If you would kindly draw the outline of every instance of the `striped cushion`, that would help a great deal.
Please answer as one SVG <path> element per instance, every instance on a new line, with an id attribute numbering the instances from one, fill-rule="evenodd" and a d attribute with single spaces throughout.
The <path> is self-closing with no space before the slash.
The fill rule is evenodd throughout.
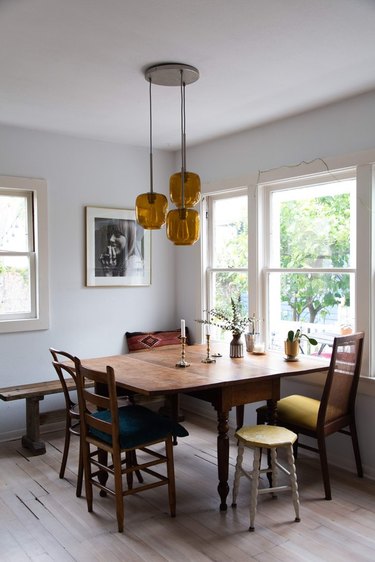
<path id="1" fill-rule="evenodd" d="M 179 437 L 184 437 L 189 435 L 186 429 L 181 425 L 142 406 L 134 405 L 119 407 L 120 443 L 121 448 L 134 448 L 148 442 L 156 441 L 165 437 L 169 434 Z M 94 436 L 108 443 L 112 441 L 111 435 L 91 428 L 90 435 Z M 97 418 L 106 421 L 111 421 L 111 413 L 107 410 L 97 412 L 93 415 Z"/>

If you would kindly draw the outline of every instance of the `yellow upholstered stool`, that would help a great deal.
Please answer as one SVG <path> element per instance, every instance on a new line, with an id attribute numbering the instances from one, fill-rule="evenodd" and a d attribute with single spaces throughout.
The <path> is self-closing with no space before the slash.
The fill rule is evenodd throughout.
<path id="1" fill-rule="evenodd" d="M 236 501 L 238 492 L 240 477 L 245 476 L 251 480 L 250 519 L 250 524 L 249 531 L 253 531 L 257 502 L 258 494 L 271 493 L 282 491 L 291 490 L 295 513 L 295 521 L 300 521 L 299 512 L 299 498 L 297 481 L 293 451 L 293 443 L 297 440 L 297 435 L 288 429 L 281 427 L 269 425 L 258 425 L 256 426 L 246 426 L 237 431 L 235 436 L 238 440 L 238 451 L 233 488 L 233 498 L 232 507 L 236 507 Z M 254 449 L 253 471 L 246 471 L 242 466 L 244 451 L 245 446 Z M 272 487 L 261 489 L 259 491 L 259 478 L 261 473 L 272 473 Z M 286 449 L 289 467 L 289 471 L 277 461 L 277 454 L 276 449 L 282 447 Z M 271 463 L 271 468 L 261 469 L 261 450 L 264 449 L 270 451 Z M 290 477 L 290 486 L 285 485 L 277 486 L 277 469 L 279 469 Z"/>

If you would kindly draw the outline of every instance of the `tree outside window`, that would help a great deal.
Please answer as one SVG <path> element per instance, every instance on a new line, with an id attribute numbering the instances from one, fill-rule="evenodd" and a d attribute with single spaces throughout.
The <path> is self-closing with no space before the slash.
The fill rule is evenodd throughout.
<path id="1" fill-rule="evenodd" d="M 272 347 L 281 348 L 281 342 L 288 330 L 303 326 L 303 330 L 317 335 L 321 334 L 324 341 L 328 341 L 327 334 L 333 335 L 354 330 L 354 301 L 355 193 L 355 180 L 340 181 L 296 189 L 272 191 L 270 197 L 272 230 L 270 240 L 269 304 L 270 336 Z M 316 349 L 307 348 L 306 352 L 319 352 L 320 346 Z"/>

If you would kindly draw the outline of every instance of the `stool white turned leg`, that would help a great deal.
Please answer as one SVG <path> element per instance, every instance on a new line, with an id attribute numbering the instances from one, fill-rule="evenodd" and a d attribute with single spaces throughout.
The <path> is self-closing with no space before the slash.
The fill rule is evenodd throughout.
<path id="1" fill-rule="evenodd" d="M 267 425 L 258 425 L 256 426 L 245 426 L 236 431 L 235 436 L 238 440 L 238 451 L 233 488 L 233 500 L 232 507 L 236 506 L 240 477 L 245 476 L 251 481 L 250 500 L 250 520 L 249 531 L 254 531 L 255 514 L 257 510 L 258 496 L 271 493 L 274 498 L 280 492 L 291 491 L 295 514 L 295 521 L 300 521 L 300 508 L 297 479 L 293 450 L 293 444 L 297 438 L 296 434 L 283 427 Z M 245 447 L 253 450 L 253 466 L 252 471 L 245 470 L 242 465 Z M 278 461 L 278 448 L 285 448 L 287 455 L 288 468 Z M 272 486 L 259 488 L 260 475 L 266 473 L 272 481 Z M 261 468 L 262 449 L 268 450 L 268 468 Z M 279 483 L 279 471 L 287 475 L 290 480 L 287 484 Z"/>
<path id="2" fill-rule="evenodd" d="M 239 484 L 241 475 L 243 458 L 244 452 L 244 447 L 240 442 L 238 446 L 238 451 L 236 464 L 234 482 L 233 486 L 232 507 L 235 508 L 237 504 L 236 503 L 237 496 L 238 494 Z"/>
<path id="3" fill-rule="evenodd" d="M 277 453 L 276 448 L 271 448 L 270 450 L 271 460 L 272 480 L 272 488 L 277 487 L 278 477 L 277 457 Z M 272 492 L 272 496 L 273 498 L 277 498 L 277 494 L 274 492 Z"/>
<path id="4" fill-rule="evenodd" d="M 259 483 L 260 471 L 261 452 L 259 448 L 255 448 L 254 451 L 253 469 L 252 476 L 251 488 L 250 507 L 250 522 L 249 531 L 254 531 L 254 526 L 255 516 L 257 505 L 257 500 Z"/>
<path id="5" fill-rule="evenodd" d="M 300 507 L 299 496 L 297 478 L 293 451 L 293 447 L 291 444 L 287 449 L 287 456 L 289 464 L 290 472 L 290 476 L 292 495 L 293 502 L 296 516 L 295 519 L 296 522 L 300 522 L 300 518 L 299 509 Z"/>

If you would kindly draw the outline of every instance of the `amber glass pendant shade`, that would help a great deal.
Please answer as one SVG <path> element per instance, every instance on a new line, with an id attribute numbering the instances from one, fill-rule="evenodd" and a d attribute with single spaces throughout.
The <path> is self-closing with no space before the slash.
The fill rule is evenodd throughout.
<path id="1" fill-rule="evenodd" d="M 199 239 L 200 223 L 199 213 L 193 209 L 182 208 L 169 211 L 167 217 L 167 238 L 176 245 L 192 245 Z"/>
<path id="2" fill-rule="evenodd" d="M 159 229 L 164 225 L 166 221 L 168 202 L 166 196 L 162 194 L 152 192 L 148 192 L 137 196 L 135 208 L 136 212 L 136 220 L 145 230 Z"/>
<path id="3" fill-rule="evenodd" d="M 181 176 L 182 172 L 175 173 L 170 178 L 170 200 L 178 207 L 193 207 L 200 201 L 201 193 L 201 184 L 199 175 L 195 173 L 186 171 L 184 175 L 184 202 L 182 202 L 182 185 Z"/>

